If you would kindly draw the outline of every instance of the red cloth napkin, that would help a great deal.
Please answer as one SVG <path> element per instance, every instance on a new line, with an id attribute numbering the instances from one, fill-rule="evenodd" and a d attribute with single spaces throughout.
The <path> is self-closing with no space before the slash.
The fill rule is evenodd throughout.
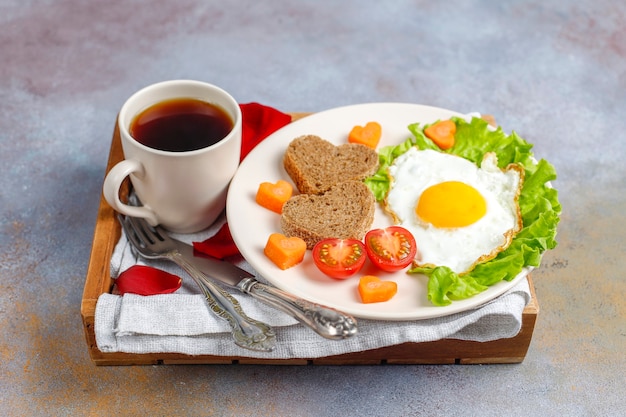
<path id="1" fill-rule="evenodd" d="M 252 149 L 268 136 L 280 128 L 290 123 L 292 119 L 290 115 L 281 112 L 273 108 L 257 103 L 252 103 L 240 104 L 242 115 L 242 132 L 241 161 L 245 158 Z M 238 249 L 234 243 L 227 222 L 214 236 L 202 242 L 193 242 L 194 250 L 216 258 L 222 259 L 240 254 Z"/>
<path id="2" fill-rule="evenodd" d="M 249 103 L 245 104 L 240 104 L 242 115 L 242 134 L 241 161 L 257 145 L 268 136 L 280 128 L 290 123 L 292 119 L 290 115 L 281 112 L 273 108 L 256 103 Z"/>

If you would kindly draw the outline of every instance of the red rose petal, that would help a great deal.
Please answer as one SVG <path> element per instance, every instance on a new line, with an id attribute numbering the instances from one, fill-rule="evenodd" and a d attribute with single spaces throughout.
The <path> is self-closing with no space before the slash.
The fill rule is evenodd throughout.
<path id="1" fill-rule="evenodd" d="M 173 293 L 181 287 L 183 280 L 179 277 L 162 270 L 147 266 L 141 265 L 133 265 L 119 275 L 115 281 L 118 291 L 121 295 L 130 293 L 147 296 L 150 295 Z"/>
<path id="2" fill-rule="evenodd" d="M 239 255 L 240 253 L 232 238 L 229 228 L 228 223 L 225 223 L 215 235 L 202 242 L 192 242 L 193 244 L 194 250 L 219 259 L 223 259 L 230 256 Z"/>
<path id="3" fill-rule="evenodd" d="M 260 142 L 272 133 L 291 122 L 291 116 L 271 107 L 252 102 L 253 103 L 240 104 L 240 108 L 242 112 L 242 134 L 241 161 Z"/>

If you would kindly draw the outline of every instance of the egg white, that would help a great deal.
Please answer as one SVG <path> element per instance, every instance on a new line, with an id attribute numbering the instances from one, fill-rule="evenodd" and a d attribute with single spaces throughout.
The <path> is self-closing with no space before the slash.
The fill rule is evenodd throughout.
<path id="1" fill-rule="evenodd" d="M 420 150 L 414 147 L 397 158 L 389 168 L 389 174 L 392 179 L 390 189 L 385 200 L 385 208 L 393 217 L 396 222 L 410 231 L 415 237 L 418 248 L 418 253 L 415 263 L 421 266 L 447 266 L 457 273 L 463 273 L 471 270 L 478 263 L 491 259 L 508 246 L 514 235 L 523 227 L 518 203 L 517 203 L 523 179 L 523 169 L 517 165 L 512 165 L 503 170 L 497 166 L 497 156 L 493 153 L 486 154 L 479 168 L 472 162 L 461 157 L 432 150 Z M 473 187 L 486 199 L 487 213 L 476 222 L 468 226 L 455 228 L 437 228 L 419 218 L 415 211 L 420 195 L 429 187 L 445 181 L 460 181 Z"/>

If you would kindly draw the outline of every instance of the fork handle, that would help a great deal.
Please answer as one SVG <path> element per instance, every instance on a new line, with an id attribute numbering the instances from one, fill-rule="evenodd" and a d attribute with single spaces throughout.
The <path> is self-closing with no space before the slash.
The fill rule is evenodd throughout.
<path id="1" fill-rule="evenodd" d="M 349 315 L 333 309 L 298 298 L 277 288 L 266 285 L 253 278 L 245 278 L 236 285 L 240 290 L 270 305 L 287 313 L 325 338 L 334 340 L 343 339 L 353 336 L 357 333 L 357 326 L 356 319 Z"/>
<path id="2" fill-rule="evenodd" d="M 273 330 L 269 325 L 253 319 L 246 315 L 238 301 L 229 293 L 206 279 L 202 273 L 201 273 L 178 252 L 172 252 L 169 257 L 172 261 L 176 263 L 190 275 L 203 292 L 211 309 L 215 314 L 224 319 L 230 324 L 233 336 L 236 344 L 242 347 L 254 350 L 265 351 L 272 351 L 275 345 L 275 334 Z"/>

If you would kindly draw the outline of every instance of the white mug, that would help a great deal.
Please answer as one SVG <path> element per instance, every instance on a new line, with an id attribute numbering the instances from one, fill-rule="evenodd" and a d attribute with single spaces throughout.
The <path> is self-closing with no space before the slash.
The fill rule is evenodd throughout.
<path id="1" fill-rule="evenodd" d="M 242 131 L 242 117 L 239 105 L 230 94 L 216 86 L 203 82 L 187 80 L 173 80 L 150 85 L 133 94 L 123 105 L 118 116 L 118 125 L 125 159 L 114 166 L 106 176 L 103 187 L 103 193 L 106 200 L 116 211 L 129 216 L 145 218 L 152 226 L 160 225 L 171 231 L 179 233 L 190 233 L 199 231 L 211 225 L 225 208 L 227 188 L 239 165 Z M 131 136 L 130 128 L 134 118 L 148 107 L 168 100 L 186 98 L 194 99 L 210 103 L 222 109 L 231 118 L 233 127 L 225 137 L 216 143 L 200 149 L 180 152 L 159 150 L 140 143 Z M 130 178 L 134 191 L 142 203 L 142 207 L 131 206 L 122 202 L 119 197 L 119 189 L 126 177 Z"/>

